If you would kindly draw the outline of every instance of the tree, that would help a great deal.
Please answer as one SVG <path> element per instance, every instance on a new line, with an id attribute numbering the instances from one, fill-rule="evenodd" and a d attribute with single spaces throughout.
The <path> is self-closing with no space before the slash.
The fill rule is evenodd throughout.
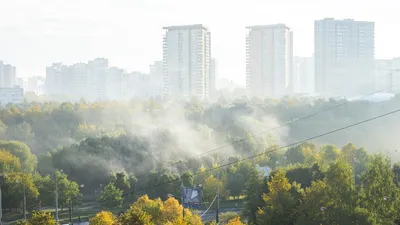
<path id="1" fill-rule="evenodd" d="M 230 195 L 233 196 L 238 197 L 243 194 L 246 184 L 246 180 L 247 182 L 250 172 L 254 169 L 255 169 L 253 165 L 249 162 L 241 162 L 231 167 L 228 169 L 227 178 L 227 183 L 226 187 L 228 190 Z"/>
<path id="2" fill-rule="evenodd" d="M 31 153 L 30 150 L 27 145 L 21 142 L 17 141 L 10 141 L 0 140 L 0 149 L 4 149 L 10 153 L 14 156 L 18 158 L 21 164 L 22 169 L 27 172 L 32 172 L 35 170 L 37 162 L 36 156 Z"/>
<path id="3" fill-rule="evenodd" d="M 89 220 L 89 225 L 117 225 L 117 219 L 115 215 L 114 215 L 110 212 L 104 211 L 100 211 L 102 212 L 97 213 L 95 217 L 94 217 Z"/>
<path id="4" fill-rule="evenodd" d="M 227 225 L 245 225 L 245 224 L 241 222 L 239 215 L 238 217 L 232 219 L 228 221 L 229 222 L 225 224 Z"/>
<path id="5" fill-rule="evenodd" d="M 220 196 L 224 197 L 229 195 L 225 189 L 222 181 L 218 181 L 212 174 L 205 179 L 203 189 L 203 196 L 205 200 L 206 201 L 211 202 L 214 198 L 216 195 L 217 188 L 219 185 Z"/>
<path id="6" fill-rule="evenodd" d="M 54 218 L 51 214 L 52 213 L 38 212 L 33 212 L 32 214 L 32 218 L 27 221 L 25 221 L 17 222 L 18 225 L 56 225 L 56 222 Z"/>
<path id="7" fill-rule="evenodd" d="M 105 187 L 102 194 L 99 198 L 98 200 L 100 204 L 104 207 L 111 208 L 116 208 L 114 207 L 120 208 L 122 207 L 123 201 L 123 191 L 115 187 L 116 186 L 112 183 L 111 183 L 106 186 Z"/>
<path id="8" fill-rule="evenodd" d="M 300 184 L 303 188 L 307 187 L 311 187 L 312 181 L 316 180 L 321 179 L 325 176 L 324 175 L 321 168 L 319 164 L 308 165 L 304 164 L 298 164 L 298 165 L 286 167 L 285 169 L 286 173 L 286 177 L 289 179 L 290 183 L 296 182 L 296 183 Z"/>
<path id="9" fill-rule="evenodd" d="M 136 206 L 131 206 L 126 213 L 122 214 L 120 218 L 121 225 L 153 225 L 155 224 L 151 221 L 152 217 L 141 209 L 140 207 Z"/>
<path id="10" fill-rule="evenodd" d="M 12 173 L 8 173 L 5 178 L 2 188 L 3 194 L 3 207 L 11 209 L 12 208 L 18 208 L 22 206 L 23 200 L 24 187 L 25 189 L 27 204 L 27 208 L 33 208 L 36 204 L 39 193 L 38 189 L 34 182 L 32 175 L 19 172 L 14 172 Z"/>
<path id="11" fill-rule="evenodd" d="M 19 171 L 21 169 L 21 165 L 19 160 L 20 159 L 16 157 L 9 152 L 5 150 L 0 150 L 0 173 L 15 172 Z"/>
<path id="12" fill-rule="evenodd" d="M 164 202 L 159 199 L 150 200 L 147 195 L 146 195 L 139 198 L 136 202 L 132 204 L 130 208 L 126 213 L 121 216 L 121 224 L 124 225 L 138 224 L 139 225 L 159 224 L 178 225 L 202 225 L 201 219 L 198 215 L 194 214 L 189 210 L 185 209 L 185 215 L 183 218 L 183 208 L 175 198 L 169 198 Z"/>
<path id="13" fill-rule="evenodd" d="M 400 202 L 399 190 L 396 186 L 394 182 L 394 174 L 391 168 L 391 164 L 389 159 L 384 157 L 380 155 L 376 155 L 371 158 L 366 171 L 363 175 L 361 179 L 361 183 L 363 190 L 362 203 L 375 217 L 375 222 L 378 224 L 394 224 L 394 222 L 398 216 L 397 212 L 400 208 Z"/>
<path id="14" fill-rule="evenodd" d="M 340 151 L 336 146 L 332 145 L 326 145 L 321 148 L 322 157 L 325 163 L 329 164 L 336 161 L 340 156 L 341 152 Z"/>
<path id="15" fill-rule="evenodd" d="M 69 205 L 70 201 L 77 202 L 78 199 L 81 195 L 80 191 L 79 186 L 76 182 L 69 180 L 67 174 L 57 170 L 55 173 L 55 177 L 57 177 L 51 182 L 46 184 L 52 186 L 45 189 L 49 190 L 50 189 L 55 190 L 55 185 L 56 187 L 55 181 L 57 181 L 57 187 L 58 191 L 59 203 L 60 204 L 62 209 L 63 209 L 65 205 Z"/>
<path id="16" fill-rule="evenodd" d="M 123 192 L 127 192 L 130 189 L 131 185 L 128 179 L 128 178 L 124 172 L 120 172 L 120 173 L 113 174 L 111 177 L 111 181 L 115 186 L 116 188 L 125 191 Z"/>
<path id="17" fill-rule="evenodd" d="M 246 184 L 246 188 L 244 192 L 245 196 L 245 205 L 244 209 L 243 214 L 250 224 L 256 223 L 256 220 L 257 212 L 264 204 L 264 202 L 262 198 L 263 194 L 267 192 L 268 191 L 267 182 L 261 174 L 260 172 L 255 169 L 254 169 L 249 173 L 249 178 Z"/>
<path id="18" fill-rule="evenodd" d="M 194 177 L 192 172 L 191 171 L 187 171 L 182 174 L 182 178 L 184 187 L 193 187 L 194 185 Z"/>
<path id="19" fill-rule="evenodd" d="M 261 210 L 259 210 L 257 218 L 258 224 L 270 224 L 291 225 L 295 224 L 298 214 L 294 213 L 299 204 L 298 198 L 300 197 L 300 186 L 295 183 L 293 185 L 289 183 L 288 179 L 285 177 L 285 173 L 282 169 L 278 169 L 274 174 L 271 179 L 268 183 L 269 192 L 263 195 L 263 199 L 265 203 Z"/>
<path id="20" fill-rule="evenodd" d="M 297 145 L 299 146 L 292 147 L 288 149 L 285 153 L 285 156 L 288 162 L 288 163 L 295 164 L 300 163 L 304 163 L 306 158 L 306 157 L 301 146 L 302 145 Z"/>

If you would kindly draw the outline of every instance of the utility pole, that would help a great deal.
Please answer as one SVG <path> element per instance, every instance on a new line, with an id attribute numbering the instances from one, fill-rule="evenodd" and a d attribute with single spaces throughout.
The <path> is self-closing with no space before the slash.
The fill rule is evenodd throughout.
<path id="1" fill-rule="evenodd" d="M 55 173 L 55 217 L 57 225 L 59 221 L 58 214 L 58 192 L 57 177 L 57 173 Z"/>
<path id="2" fill-rule="evenodd" d="M 185 217 L 184 202 L 184 190 L 183 179 L 181 176 L 181 185 L 182 199 L 182 206 L 183 210 L 182 208 L 183 212 L 182 210 L 183 219 Z"/>
<path id="3" fill-rule="evenodd" d="M 1 175 L 0 176 L 0 225 L 2 225 L 2 195 L 1 188 L 3 183 L 4 177 L 5 175 L 3 174 Z"/>
<path id="4" fill-rule="evenodd" d="M 70 199 L 69 202 L 69 218 L 70 224 L 74 224 L 72 222 L 72 210 L 71 212 L 72 208 L 72 199 Z"/>
<path id="5" fill-rule="evenodd" d="M 23 211 L 24 219 L 26 222 L 27 217 L 26 219 L 26 190 L 25 181 L 23 181 Z"/>
<path id="6" fill-rule="evenodd" d="M 216 216 L 216 223 L 219 224 L 219 209 L 220 193 L 219 187 L 220 177 L 220 170 L 218 167 L 217 178 L 217 201 Z"/>

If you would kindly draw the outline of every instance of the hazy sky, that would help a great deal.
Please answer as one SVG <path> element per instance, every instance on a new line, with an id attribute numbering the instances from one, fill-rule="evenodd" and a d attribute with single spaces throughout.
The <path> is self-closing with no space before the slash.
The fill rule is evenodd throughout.
<path id="1" fill-rule="evenodd" d="M 277 1 L 263 0 L 140 0 L 0 0 L 0 59 L 17 66 L 17 76 L 28 77 L 34 75 L 45 76 L 45 66 L 57 61 L 69 64 L 92 59 L 96 57 L 107 57 L 112 65 L 131 70 L 148 71 L 148 65 L 162 58 L 162 26 L 201 23 L 210 28 L 212 33 L 212 54 L 218 61 L 218 72 L 221 77 L 227 77 L 237 82 L 244 83 L 245 77 L 245 25 L 284 23 L 294 30 L 294 50 L 296 56 L 311 56 L 313 52 L 313 21 L 327 17 L 344 18 L 351 18 L 376 22 L 376 58 L 389 58 L 400 55 L 400 35 L 399 28 L 400 14 L 396 8 L 396 0 L 301 0 L 281 0 Z"/>

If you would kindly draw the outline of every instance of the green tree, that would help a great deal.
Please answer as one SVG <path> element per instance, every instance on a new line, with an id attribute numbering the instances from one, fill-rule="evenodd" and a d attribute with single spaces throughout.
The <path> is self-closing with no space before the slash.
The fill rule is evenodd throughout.
<path id="1" fill-rule="evenodd" d="M 305 154 L 304 153 L 301 145 L 297 145 L 299 146 L 292 147 L 288 149 L 285 153 L 285 156 L 288 162 L 288 163 L 295 164 L 300 163 L 304 163 L 306 158 Z"/>
<path id="2" fill-rule="evenodd" d="M 186 187 L 193 187 L 194 185 L 194 177 L 192 172 L 191 171 L 187 171 L 182 174 L 183 185 Z"/>
<path id="3" fill-rule="evenodd" d="M 282 169 L 278 169 L 274 174 L 271 179 L 268 183 L 269 192 L 263 195 L 263 199 L 265 203 L 261 210 L 259 210 L 257 218 L 258 224 L 270 224 L 291 225 L 295 224 L 298 215 L 295 213 L 299 203 L 300 192 L 301 192 L 300 186 L 294 183 L 293 185 L 289 183 L 288 179 L 286 178 L 285 173 Z"/>
<path id="4" fill-rule="evenodd" d="M 106 186 L 105 187 L 101 196 L 100 196 L 98 200 L 100 204 L 104 207 L 111 208 L 116 208 L 114 207 L 120 208 L 122 207 L 123 201 L 123 191 L 115 187 L 116 186 L 112 183 L 111 183 Z"/>
<path id="5" fill-rule="evenodd" d="M 376 224 L 393 224 L 398 217 L 397 213 L 400 208 L 399 190 L 394 183 L 394 174 L 392 170 L 390 160 L 380 155 L 376 155 L 371 158 L 366 171 L 361 178 L 361 184 L 363 189 L 362 204 L 374 215 Z"/>
<path id="6" fill-rule="evenodd" d="M 34 182 L 33 177 L 29 174 L 18 172 L 14 172 L 12 173 L 8 173 L 5 177 L 5 181 L 2 186 L 3 196 L 3 207 L 11 209 L 12 208 L 18 208 L 22 206 L 23 200 L 23 193 L 25 188 L 27 204 L 27 209 L 32 208 L 36 205 L 38 196 L 39 196 L 39 192 L 37 187 Z"/>
<path id="7" fill-rule="evenodd" d="M 292 166 L 285 168 L 286 172 L 286 176 L 289 180 L 291 183 L 295 182 L 299 184 L 304 188 L 306 187 L 310 187 L 313 181 L 316 180 L 321 179 L 325 176 L 319 164 L 308 165 L 304 164 L 297 164 L 299 165 Z"/>
<path id="8" fill-rule="evenodd" d="M 220 196 L 222 197 L 226 197 L 228 196 L 228 192 L 226 190 L 222 181 L 218 181 L 213 175 L 210 175 L 210 176 L 206 178 L 204 183 L 203 190 L 203 196 L 205 201 L 211 202 L 214 198 L 216 195 L 217 188 L 219 185 Z"/>
<path id="9" fill-rule="evenodd" d="M 27 172 L 32 172 L 35 170 L 37 162 L 36 156 L 31 153 L 30 150 L 27 145 L 21 142 L 17 141 L 10 141 L 0 140 L 0 149 L 3 149 L 9 152 L 16 157 L 19 158 L 21 165 L 22 169 Z"/>
<path id="10" fill-rule="evenodd" d="M 335 162 L 340 157 L 341 153 L 340 149 L 333 145 L 326 145 L 321 148 L 322 157 L 325 163 L 329 164 Z"/>
<path id="11" fill-rule="evenodd" d="M 112 174 L 111 178 L 111 182 L 115 185 L 116 188 L 125 191 L 123 192 L 127 192 L 130 189 L 131 185 L 131 184 L 128 179 L 128 178 L 124 172 L 119 172 L 121 173 Z"/>
<path id="12" fill-rule="evenodd" d="M 243 213 L 244 217 L 248 220 L 249 224 L 253 224 L 253 223 L 257 224 L 256 221 L 257 211 L 263 206 L 264 202 L 262 197 L 264 193 L 268 192 L 267 182 L 260 172 L 255 169 L 253 169 L 249 174 L 249 178 L 246 184 L 246 188 L 244 192 L 245 196 L 245 205 Z"/>
<path id="13" fill-rule="evenodd" d="M 251 162 L 240 162 L 235 165 L 231 166 L 228 170 L 227 177 L 227 183 L 226 187 L 229 192 L 230 196 L 238 197 L 243 194 L 244 191 L 246 187 L 246 182 L 250 176 L 250 172 L 255 169 Z"/>

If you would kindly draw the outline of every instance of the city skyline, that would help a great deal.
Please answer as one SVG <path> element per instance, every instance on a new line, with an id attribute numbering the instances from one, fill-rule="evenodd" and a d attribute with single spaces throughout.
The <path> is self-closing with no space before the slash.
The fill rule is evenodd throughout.
<path id="1" fill-rule="evenodd" d="M 65 5 L 59 1 L 32 0 L 31 2 L 18 0 L 2 4 L 4 12 L 0 17 L 0 30 L 3 34 L 0 38 L 0 58 L 18 67 L 18 75 L 25 77 L 35 75 L 44 76 L 44 67 L 55 61 L 59 61 L 69 64 L 78 61 L 85 61 L 98 57 L 108 58 L 111 65 L 121 67 L 130 71 L 147 71 L 148 66 L 152 61 L 161 59 L 162 45 L 160 27 L 168 25 L 202 23 L 208 26 L 213 33 L 213 47 L 213 57 L 217 58 L 219 63 L 219 73 L 221 77 L 228 77 L 244 85 L 245 64 L 244 60 L 245 46 L 241 46 L 245 39 L 244 26 L 255 24 L 263 24 L 286 23 L 296 34 L 294 44 L 294 56 L 311 56 L 313 52 L 313 21 L 327 17 L 333 17 L 338 19 L 351 18 L 358 20 L 375 21 L 377 27 L 376 58 L 389 58 L 396 57 L 400 51 L 400 47 L 395 42 L 400 38 L 400 34 L 394 30 L 398 16 L 388 0 L 377 3 L 365 2 L 360 9 L 357 2 L 338 1 L 322 3 L 310 0 L 299 2 L 291 1 L 273 2 L 261 2 L 254 0 L 247 2 L 237 2 L 230 4 L 228 10 L 224 2 L 212 2 L 207 0 L 201 4 L 175 0 L 166 2 L 158 1 L 129 1 L 119 0 L 113 3 L 106 1 L 91 1 L 79 2 L 72 0 L 71 4 Z M 97 10 L 90 10 L 95 5 Z M 315 7 L 319 10 L 309 10 Z"/>

